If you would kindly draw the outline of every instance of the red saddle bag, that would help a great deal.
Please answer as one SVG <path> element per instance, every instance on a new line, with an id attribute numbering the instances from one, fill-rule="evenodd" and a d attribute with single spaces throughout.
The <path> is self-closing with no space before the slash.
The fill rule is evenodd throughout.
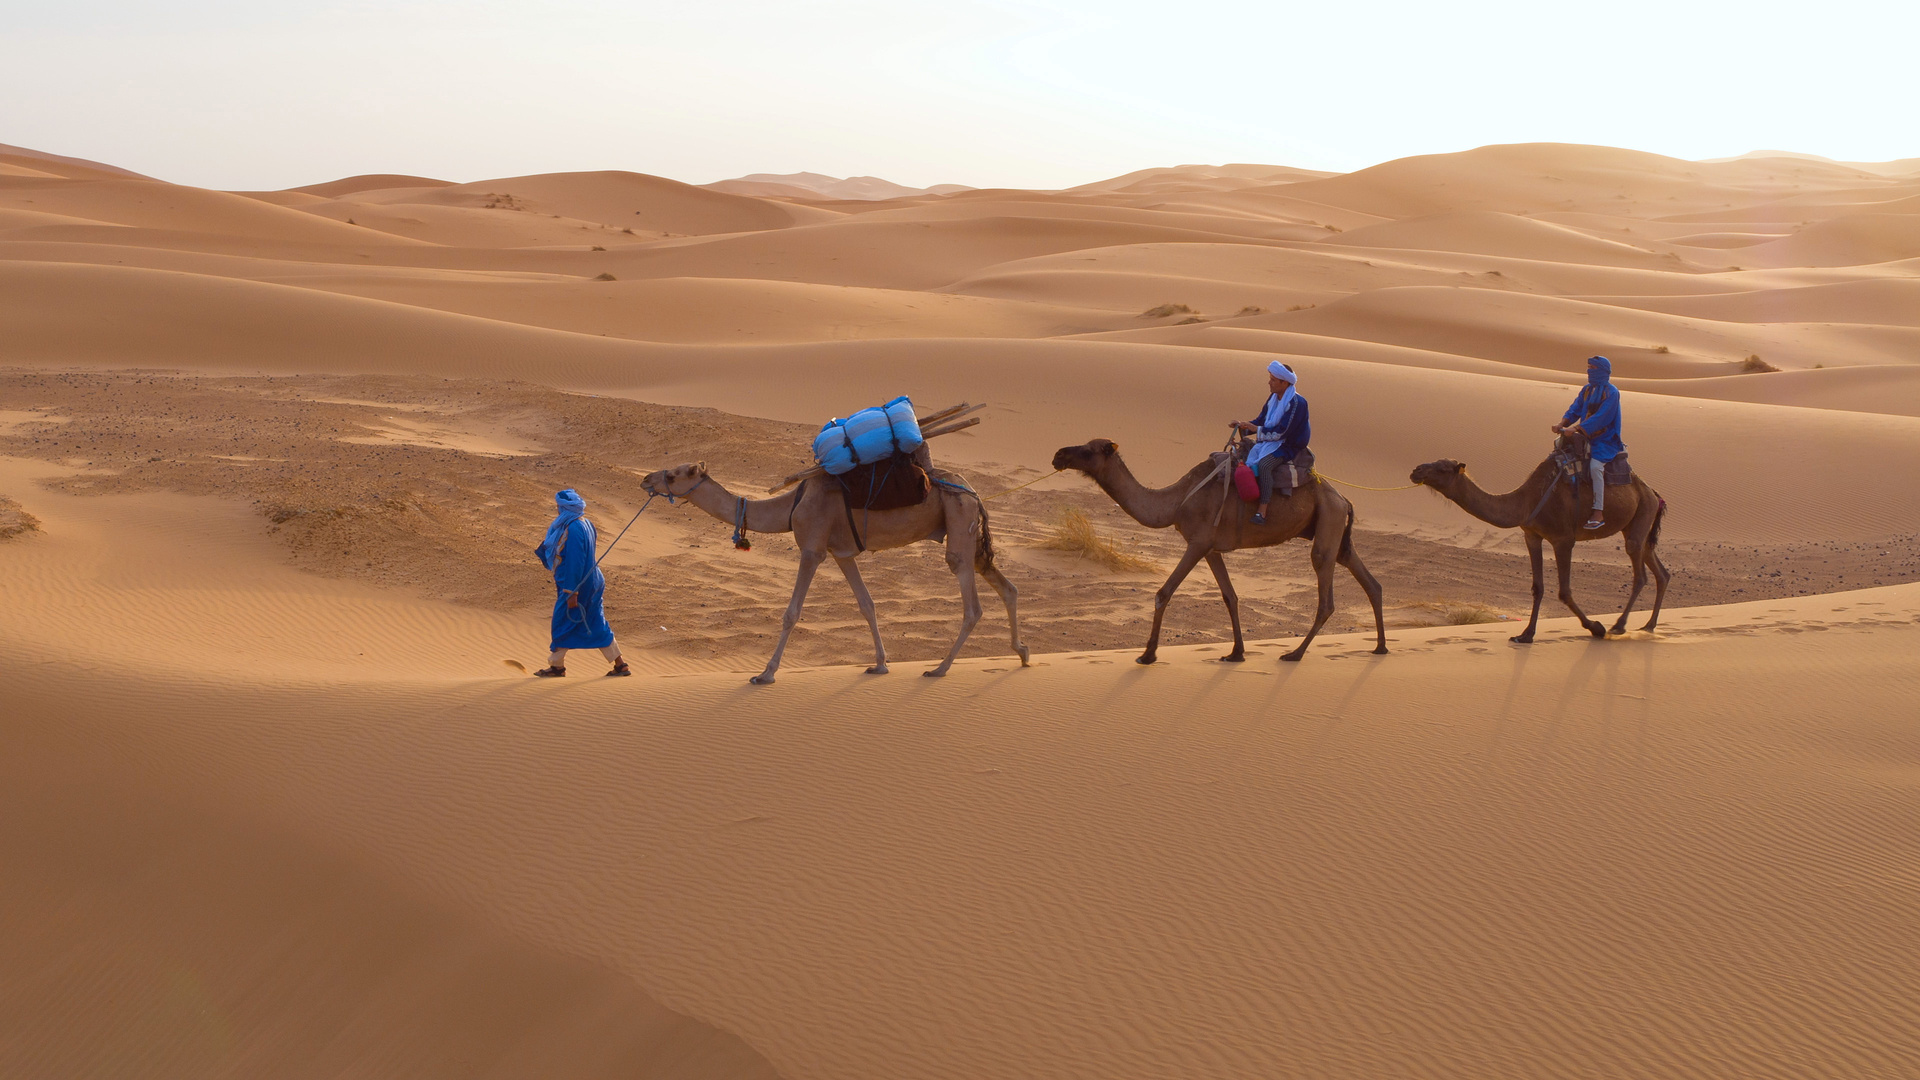
<path id="1" fill-rule="evenodd" d="M 1259 495 L 1259 483 L 1252 469 L 1244 463 L 1236 463 L 1234 470 L 1234 483 L 1239 496 L 1244 502 L 1257 503 Z"/>

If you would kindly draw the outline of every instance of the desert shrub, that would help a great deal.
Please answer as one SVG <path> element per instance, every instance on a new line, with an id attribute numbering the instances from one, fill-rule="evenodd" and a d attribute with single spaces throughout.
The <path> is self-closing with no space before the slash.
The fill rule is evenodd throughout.
<path id="1" fill-rule="evenodd" d="M 1740 373 L 1766 373 L 1777 372 L 1782 369 L 1764 361 L 1758 354 L 1751 354 L 1740 363 Z"/>
<path id="2" fill-rule="evenodd" d="M 1661 345 L 1653 347 L 1652 351 L 1657 354 L 1669 354 L 1671 350 L 1667 345 Z"/>
<path id="3" fill-rule="evenodd" d="M 610 282 L 618 279 L 609 272 L 602 272 L 591 280 Z"/>
<path id="4" fill-rule="evenodd" d="M 1265 308 L 1254 305 L 1249 305 L 1244 307 L 1237 313 L 1235 317 L 1246 317 L 1259 315 L 1267 313 Z"/>
<path id="5" fill-rule="evenodd" d="M 1086 513 L 1080 509 L 1068 507 L 1062 509 L 1049 533 L 1035 546 L 1042 549 L 1068 552 L 1093 561 L 1109 569 L 1119 571 L 1151 571 L 1159 568 L 1155 563 L 1135 553 L 1121 549 L 1110 538 L 1099 533 Z"/>
<path id="6" fill-rule="evenodd" d="M 1197 311 L 1188 305 L 1180 303 L 1168 303 L 1151 308 L 1141 313 L 1140 318 L 1161 318 L 1177 314 L 1197 314 Z"/>
<path id="7" fill-rule="evenodd" d="M 1442 625 L 1477 625 L 1500 621 L 1502 614 L 1487 605 L 1475 602 L 1453 600 L 1416 601 L 1406 605 L 1407 608 L 1430 613 Z"/>
<path id="8" fill-rule="evenodd" d="M 16 502 L 4 496 L 0 496 L 0 541 L 8 540 L 27 533 L 37 531 L 40 524 L 37 518 L 27 512 Z"/>
<path id="9" fill-rule="evenodd" d="M 595 245 L 591 247 L 591 251 L 602 252 L 608 250 L 603 246 Z"/>
<path id="10" fill-rule="evenodd" d="M 1174 325 L 1185 325 L 1206 322 L 1202 317 L 1195 315 L 1180 320 Z"/>
<path id="11" fill-rule="evenodd" d="M 1294 304 L 1285 309 L 1289 312 L 1311 309 L 1317 307 L 1317 304 Z"/>

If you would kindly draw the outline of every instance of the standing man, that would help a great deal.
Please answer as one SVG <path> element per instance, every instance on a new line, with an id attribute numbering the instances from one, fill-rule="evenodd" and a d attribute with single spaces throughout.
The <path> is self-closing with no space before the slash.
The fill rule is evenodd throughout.
<path id="1" fill-rule="evenodd" d="M 536 553 L 553 574 L 558 594 L 553 612 L 550 666 L 533 673 L 539 677 L 564 677 L 566 652 L 576 648 L 597 648 L 614 666 L 607 676 L 629 676 L 630 669 L 624 660 L 603 611 L 605 580 L 596 561 L 596 530 L 584 516 L 585 501 L 571 488 L 556 493 L 557 513 Z"/>
<path id="2" fill-rule="evenodd" d="M 1274 359 L 1267 367 L 1270 393 L 1255 421 L 1237 421 L 1234 426 L 1244 434 L 1253 436 L 1255 443 L 1245 462 L 1259 482 L 1259 502 L 1251 523 L 1264 526 L 1275 488 L 1274 470 L 1290 463 L 1309 446 L 1310 430 L 1307 400 L 1296 392 L 1297 377 L 1291 368 Z"/>
<path id="3" fill-rule="evenodd" d="M 1593 490 L 1592 512 L 1583 526 L 1588 530 L 1604 528 L 1605 485 L 1604 480 L 1605 465 L 1625 451 L 1622 435 L 1621 393 L 1610 382 L 1611 367 L 1609 358 L 1595 355 L 1587 360 L 1587 384 L 1578 394 L 1560 422 L 1551 427 L 1555 434 L 1581 434 L 1588 440 L 1590 457 L 1589 469 Z"/>

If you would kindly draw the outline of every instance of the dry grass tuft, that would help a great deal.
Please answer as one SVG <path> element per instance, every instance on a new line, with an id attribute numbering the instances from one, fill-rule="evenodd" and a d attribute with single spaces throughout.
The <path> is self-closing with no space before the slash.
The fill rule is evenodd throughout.
<path id="1" fill-rule="evenodd" d="M 1740 373 L 1766 373 L 1777 372 L 1782 369 L 1764 361 L 1758 354 L 1751 354 L 1740 363 Z"/>
<path id="2" fill-rule="evenodd" d="M 1416 601 L 1403 606 L 1409 609 L 1429 613 L 1439 625 L 1478 625 L 1501 621 L 1501 613 L 1487 605 L 1475 602 L 1451 600 Z"/>
<path id="3" fill-rule="evenodd" d="M 591 247 L 591 251 L 602 252 L 608 250 L 603 246 L 595 245 Z"/>
<path id="4" fill-rule="evenodd" d="M 1151 308 L 1141 313 L 1140 318 L 1161 318 L 1177 314 L 1199 314 L 1196 310 L 1185 304 L 1175 303 L 1168 303 Z"/>
<path id="5" fill-rule="evenodd" d="M 1667 354 L 1671 351 L 1669 347 L 1665 345 L 1660 345 L 1652 348 L 1651 351 L 1657 354 Z"/>
<path id="6" fill-rule="evenodd" d="M 30 532 L 38 531 L 40 523 L 37 518 L 23 510 L 18 503 L 4 496 L 0 496 L 0 541 L 12 539 Z"/>
<path id="7" fill-rule="evenodd" d="M 1063 551 L 1091 560 L 1111 570 L 1132 572 L 1153 571 L 1160 568 L 1157 564 L 1135 553 L 1121 549 L 1109 538 L 1099 533 L 1085 512 L 1076 508 L 1062 508 L 1050 534 L 1034 546 L 1041 549 Z"/>
<path id="8" fill-rule="evenodd" d="M 1285 309 L 1289 312 L 1311 309 L 1317 307 L 1317 304 L 1296 304 Z"/>
<path id="9" fill-rule="evenodd" d="M 1267 313 L 1265 308 L 1254 305 L 1249 305 L 1244 307 L 1237 313 L 1235 317 L 1246 317 L 1259 315 Z"/>
<path id="10" fill-rule="evenodd" d="M 1206 320 L 1198 315 L 1194 315 L 1180 320 L 1174 325 L 1187 325 L 1205 322 Z"/>
<path id="11" fill-rule="evenodd" d="M 619 280 L 609 272 L 604 272 L 591 279 L 595 281 L 614 281 Z"/>

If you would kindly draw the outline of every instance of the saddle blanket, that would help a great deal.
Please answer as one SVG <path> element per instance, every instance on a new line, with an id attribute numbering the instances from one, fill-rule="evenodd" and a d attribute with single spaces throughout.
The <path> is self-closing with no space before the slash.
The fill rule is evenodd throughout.
<path id="1" fill-rule="evenodd" d="M 885 511 L 920 505 L 930 496 L 932 484 L 929 475 L 911 459 L 910 453 L 894 454 L 875 463 L 858 465 L 833 477 L 844 492 L 848 508 L 872 511 Z"/>

